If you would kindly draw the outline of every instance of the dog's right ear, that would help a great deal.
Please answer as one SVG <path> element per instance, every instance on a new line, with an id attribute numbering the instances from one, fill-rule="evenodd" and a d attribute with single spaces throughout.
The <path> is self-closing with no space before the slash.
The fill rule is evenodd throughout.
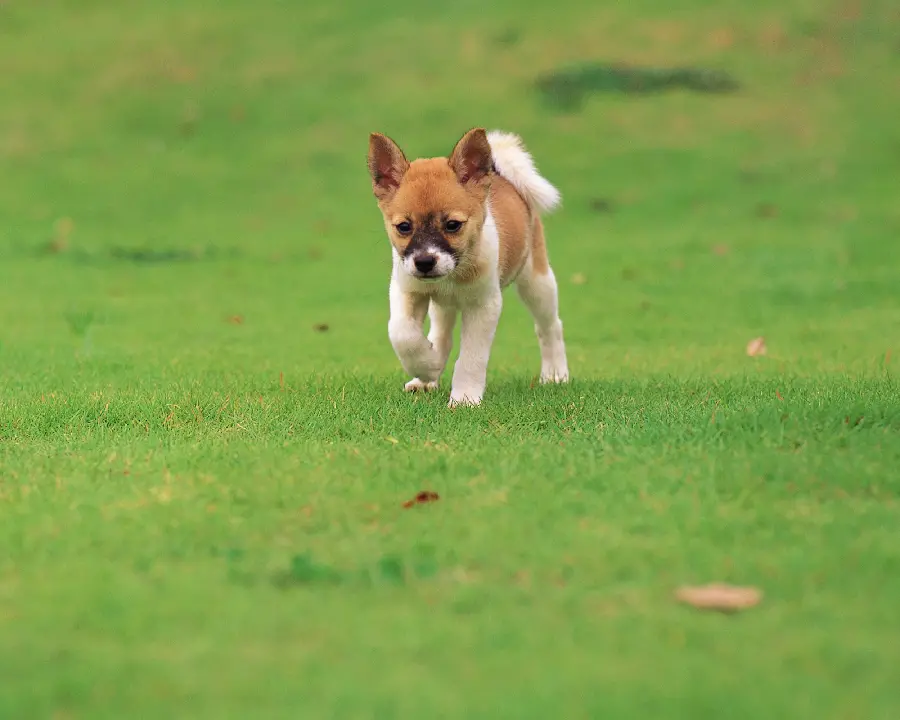
<path id="1" fill-rule="evenodd" d="M 368 165 L 373 185 L 373 192 L 379 201 L 388 200 L 396 191 L 399 186 L 404 175 L 410 166 L 404 154 L 397 144 L 387 136 L 377 133 L 372 133 L 369 140 Z"/>

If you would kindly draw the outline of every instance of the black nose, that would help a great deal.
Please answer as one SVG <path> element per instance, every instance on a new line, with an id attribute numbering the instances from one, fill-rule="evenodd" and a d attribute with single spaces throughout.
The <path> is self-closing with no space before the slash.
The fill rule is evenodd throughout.
<path id="1" fill-rule="evenodd" d="M 434 268 L 436 264 L 436 259 L 433 255 L 427 254 L 417 255 L 414 258 L 414 265 L 419 272 L 425 274 L 431 272 Z"/>

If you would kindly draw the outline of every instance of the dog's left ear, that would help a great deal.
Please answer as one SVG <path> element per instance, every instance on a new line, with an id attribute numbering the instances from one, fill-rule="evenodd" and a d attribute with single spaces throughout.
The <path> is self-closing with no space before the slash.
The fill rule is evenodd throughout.
<path id="1" fill-rule="evenodd" d="M 466 133 L 458 142 L 449 158 L 449 163 L 460 183 L 479 182 L 489 175 L 493 166 L 492 154 L 485 130 L 481 128 L 475 128 Z"/>
<path id="2" fill-rule="evenodd" d="M 377 133 L 370 134 L 368 157 L 368 167 L 372 180 L 374 193 L 379 200 L 387 200 L 392 196 L 399 186 L 405 173 L 409 167 L 409 163 L 399 146 L 387 136 Z"/>

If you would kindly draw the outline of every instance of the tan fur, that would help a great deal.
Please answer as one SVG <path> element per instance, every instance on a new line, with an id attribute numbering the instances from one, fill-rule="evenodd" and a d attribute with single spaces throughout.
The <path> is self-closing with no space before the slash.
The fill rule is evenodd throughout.
<path id="1" fill-rule="evenodd" d="M 437 213 L 466 223 L 462 232 L 446 237 L 451 246 L 458 250 L 465 250 L 477 239 L 484 222 L 484 199 L 488 188 L 484 184 L 463 186 L 459 183 L 446 158 L 415 159 L 409 166 L 402 183 L 393 196 L 379 203 L 384 216 L 387 232 L 398 252 L 403 253 L 410 240 L 410 236 L 400 236 L 395 227 L 396 223 L 406 219 L 415 226 L 421 224 L 429 213 Z"/>
<path id="2" fill-rule="evenodd" d="M 549 271 L 549 263 L 542 221 L 539 215 L 535 215 L 533 225 L 533 230 L 531 250 L 532 254 L 532 264 L 533 272 L 538 275 L 546 275 Z"/>
<path id="3" fill-rule="evenodd" d="M 532 244 L 532 214 L 525 201 L 516 189 L 505 179 L 496 175 L 492 181 L 490 204 L 497 228 L 500 243 L 499 250 L 499 265 L 501 286 L 506 287 L 516 278 L 527 260 Z"/>

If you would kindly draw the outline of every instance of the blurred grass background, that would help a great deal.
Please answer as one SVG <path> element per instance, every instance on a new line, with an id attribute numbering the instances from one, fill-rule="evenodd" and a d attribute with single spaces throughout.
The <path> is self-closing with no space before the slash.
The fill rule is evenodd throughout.
<path id="1" fill-rule="evenodd" d="M 0 502 L 0 714 L 4 717 L 551 717 L 897 717 L 897 551 L 900 405 L 891 363 L 900 321 L 897 278 L 900 259 L 900 8 L 887 0 L 596 3 L 590 2 L 303 3 L 238 0 L 10 0 L 0 3 Z M 492 358 L 487 403 L 480 415 L 446 413 L 441 397 L 411 399 L 386 336 L 389 253 L 364 164 L 369 131 L 388 132 L 410 156 L 444 154 L 474 125 L 517 131 L 565 198 L 562 211 L 546 219 L 575 384 L 561 389 L 530 388 L 539 358 L 527 314 L 510 295 Z M 691 615 L 670 602 L 675 584 L 721 578 L 764 585 L 764 606 L 737 619 Z M 404 513 L 399 504 L 426 486 L 441 493 L 440 503 Z M 745 345 L 765 335 L 769 355 L 748 359 Z"/>

